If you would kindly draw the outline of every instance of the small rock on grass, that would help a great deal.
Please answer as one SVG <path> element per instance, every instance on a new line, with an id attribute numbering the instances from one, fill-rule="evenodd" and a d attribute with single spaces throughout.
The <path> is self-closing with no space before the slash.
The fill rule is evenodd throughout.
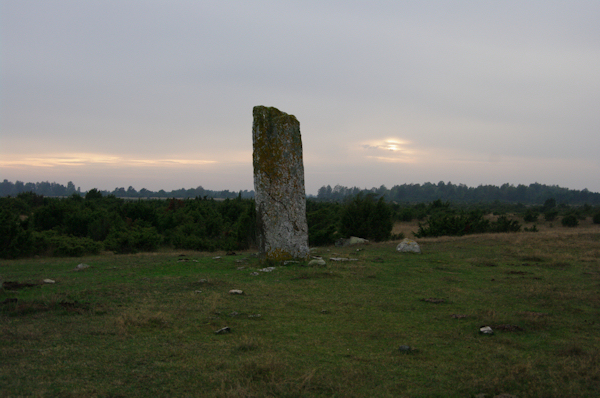
<path id="1" fill-rule="evenodd" d="M 43 283 L 48 284 L 52 284 L 56 283 L 56 281 L 51 279 L 45 279 L 44 278 Z"/>
<path id="2" fill-rule="evenodd" d="M 313 259 L 306 265 L 310 267 L 317 266 L 326 266 L 326 262 L 322 259 Z"/>
<path id="3" fill-rule="evenodd" d="M 402 353 L 407 354 L 413 353 L 417 351 L 417 349 L 407 345 L 401 345 L 398 350 Z"/>
<path id="4" fill-rule="evenodd" d="M 76 266 L 74 270 L 78 271 L 81 270 L 86 269 L 90 267 L 88 264 L 81 263 Z"/>
<path id="5" fill-rule="evenodd" d="M 493 329 L 489 326 L 482 326 L 479 331 L 481 334 L 488 335 L 492 335 L 494 334 Z"/>
<path id="6" fill-rule="evenodd" d="M 220 329 L 216 331 L 215 330 L 215 334 L 222 334 L 231 333 L 231 329 L 228 327 L 224 327 Z"/>
<path id="7" fill-rule="evenodd" d="M 229 291 L 229 294 L 240 295 L 244 294 L 243 293 L 243 291 L 238 289 L 233 289 Z"/>

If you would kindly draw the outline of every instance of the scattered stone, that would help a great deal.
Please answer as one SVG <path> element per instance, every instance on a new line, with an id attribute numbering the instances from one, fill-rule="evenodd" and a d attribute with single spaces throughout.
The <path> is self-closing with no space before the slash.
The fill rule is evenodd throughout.
<path id="1" fill-rule="evenodd" d="M 45 279 L 44 278 L 43 283 L 48 284 L 52 284 L 56 283 L 56 281 L 51 279 Z"/>
<path id="2" fill-rule="evenodd" d="M 221 256 L 214 256 L 216 257 L 212 257 L 212 259 L 217 260 L 221 259 Z"/>
<path id="3" fill-rule="evenodd" d="M 493 329 L 489 326 L 483 326 L 485 327 L 481 327 L 479 331 L 482 334 L 489 335 L 493 335 L 494 333 Z"/>
<path id="4" fill-rule="evenodd" d="M 235 317 L 239 315 L 239 313 L 235 311 L 234 311 L 228 315 L 232 316 L 230 317 Z"/>
<path id="5" fill-rule="evenodd" d="M 306 265 L 310 267 L 319 266 L 326 266 L 326 264 L 325 260 L 321 259 L 313 259 Z"/>
<path id="6" fill-rule="evenodd" d="M 275 270 L 277 268 L 275 267 L 268 267 L 260 269 L 259 270 L 259 271 L 264 272 L 271 272 Z"/>
<path id="7" fill-rule="evenodd" d="M 322 311 L 321 309 L 321 314 L 327 314 L 330 312 L 328 310 L 324 309 Z"/>
<path id="8" fill-rule="evenodd" d="M 300 263 L 299 261 L 289 260 L 285 261 L 284 260 L 283 265 L 286 266 L 292 264 L 296 264 Z"/>
<path id="9" fill-rule="evenodd" d="M 215 334 L 224 334 L 232 332 L 230 331 L 232 330 L 228 327 L 224 327 L 220 329 L 216 331 L 215 330 Z"/>
<path id="10" fill-rule="evenodd" d="M 209 281 L 206 279 L 201 279 L 200 278 L 199 283 L 206 283 Z"/>
<path id="11" fill-rule="evenodd" d="M 200 290 L 196 290 L 195 293 L 202 293 L 202 291 Z"/>
<path id="12" fill-rule="evenodd" d="M 467 315 L 456 314 L 452 314 L 451 317 L 457 319 L 463 319 L 467 317 Z"/>
<path id="13" fill-rule="evenodd" d="M 261 259 L 280 261 L 292 259 L 305 259 L 309 256 L 308 237 L 308 228 L 306 216 L 306 202 L 302 146 L 299 122 L 293 115 L 289 115 L 273 107 L 255 106 L 253 110 L 253 158 L 257 232 L 256 236 Z"/>
<path id="14" fill-rule="evenodd" d="M 505 393 L 501 393 L 503 394 L 496 395 L 492 398 L 519 398 L 516 396 L 511 394 Z"/>
<path id="15" fill-rule="evenodd" d="M 334 258 L 329 258 L 330 261 L 340 262 L 353 261 L 358 261 L 358 259 L 344 258 L 336 257 L 332 257 Z"/>
<path id="16" fill-rule="evenodd" d="M 241 266 L 236 268 L 238 269 L 236 270 L 241 270 L 245 269 L 245 266 Z"/>
<path id="17" fill-rule="evenodd" d="M 81 270 L 86 269 L 90 267 L 88 264 L 81 263 L 76 266 L 74 270 L 78 271 Z"/>
<path id="18" fill-rule="evenodd" d="M 233 289 L 229 291 L 229 294 L 242 295 L 243 293 L 243 291 L 238 289 Z"/>
<path id="19" fill-rule="evenodd" d="M 399 347 L 399 351 L 407 353 L 408 352 L 409 352 L 413 350 L 413 348 L 407 345 L 403 345 Z"/>
<path id="20" fill-rule="evenodd" d="M 260 318 L 261 316 L 261 314 L 252 314 L 247 316 L 249 317 L 247 318 Z"/>
<path id="21" fill-rule="evenodd" d="M 421 254 L 421 250 L 420 247 L 416 241 L 407 238 L 405 239 L 399 243 L 396 249 L 399 252 L 409 252 Z"/>
<path id="22" fill-rule="evenodd" d="M 249 275 L 253 276 L 257 276 L 260 274 L 257 272 L 253 272 Z"/>

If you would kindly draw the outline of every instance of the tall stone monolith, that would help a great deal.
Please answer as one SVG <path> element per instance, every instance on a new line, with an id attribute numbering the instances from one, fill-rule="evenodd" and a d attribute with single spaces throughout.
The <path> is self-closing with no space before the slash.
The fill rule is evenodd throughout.
<path id="1" fill-rule="evenodd" d="M 256 106 L 253 110 L 253 153 L 254 181 L 257 222 L 257 240 L 261 258 L 268 260 L 306 259 L 309 255 L 308 240 L 308 229 L 306 217 L 306 204 L 302 147 L 299 123 L 295 117 L 272 107 Z"/>

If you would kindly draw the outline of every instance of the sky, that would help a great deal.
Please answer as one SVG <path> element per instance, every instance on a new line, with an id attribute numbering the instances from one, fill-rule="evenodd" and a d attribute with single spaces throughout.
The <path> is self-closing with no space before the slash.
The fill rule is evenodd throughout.
<path id="1" fill-rule="evenodd" d="M 212 190 L 253 190 L 252 109 L 256 105 L 272 106 L 300 120 L 307 194 L 314 194 L 324 185 L 366 188 L 441 181 L 471 186 L 538 183 L 600 193 L 600 0 L 402 1 L 304 0 L 300 1 L 106 0 L 68 0 L 34 1 L 0 0 L 0 180 L 31 182 L 48 181 L 66 185 L 69 180 L 83 190 L 125 188 L 160 190 L 203 187 Z"/>

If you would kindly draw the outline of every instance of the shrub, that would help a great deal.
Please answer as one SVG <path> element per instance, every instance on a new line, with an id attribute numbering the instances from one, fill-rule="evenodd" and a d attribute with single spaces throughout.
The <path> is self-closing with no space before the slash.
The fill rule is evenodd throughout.
<path id="1" fill-rule="evenodd" d="M 159 247 L 162 241 L 162 237 L 161 236 L 154 227 L 147 227 L 133 226 L 133 228 L 116 230 L 111 231 L 104 243 L 105 248 L 119 254 L 135 253 L 142 251 L 156 251 Z"/>
<path id="2" fill-rule="evenodd" d="M 309 240 L 309 246 L 321 246 L 333 244 L 340 237 L 337 231 L 336 227 L 339 221 L 338 211 L 336 211 L 339 206 L 337 204 L 329 203 L 323 203 L 318 210 L 307 213 L 307 217 Z"/>
<path id="3" fill-rule="evenodd" d="M 36 254 L 61 257 L 78 257 L 91 254 L 98 254 L 102 248 L 102 244 L 91 239 L 83 237 L 79 237 L 60 235 L 55 230 L 47 230 L 49 231 L 34 232 L 32 239 L 33 252 Z"/>
<path id="4" fill-rule="evenodd" d="M 517 232 L 520 230 L 521 226 L 518 221 L 509 219 L 508 217 L 503 215 L 498 218 L 496 222 L 492 223 L 490 230 L 490 232 Z M 533 229 L 537 229 L 534 224 Z"/>
<path id="5" fill-rule="evenodd" d="M 593 223 L 596 224 L 600 224 L 600 212 L 598 213 L 596 213 L 593 217 Z"/>
<path id="6" fill-rule="evenodd" d="M 419 238 L 424 237 L 449 236 L 459 236 L 467 234 L 487 232 L 489 228 L 489 221 L 484 219 L 481 211 L 474 210 L 468 213 L 450 214 L 438 213 L 429 217 L 425 224 L 419 223 L 419 228 L 415 236 Z"/>
<path id="7" fill-rule="evenodd" d="M 558 214 L 558 211 L 556 210 L 545 211 L 544 216 L 546 221 L 553 221 L 557 218 Z"/>
<path id="8" fill-rule="evenodd" d="M 377 202 L 372 195 L 363 196 L 359 193 L 354 199 L 344 205 L 341 212 L 340 225 L 340 234 L 346 237 L 355 236 L 376 241 L 382 241 L 390 238 L 393 226 L 391 209 L 381 197 Z"/>
<path id="9" fill-rule="evenodd" d="M 521 226 L 516 220 L 512 220 L 505 216 L 498 217 L 497 221 L 491 223 L 487 220 L 483 218 L 483 212 L 479 210 L 474 210 L 468 213 L 450 214 L 436 214 L 431 216 L 425 224 L 419 223 L 419 228 L 415 236 L 419 238 L 424 237 L 449 236 L 461 236 L 467 234 L 493 232 L 516 232 L 520 230 Z"/>
<path id="10" fill-rule="evenodd" d="M 397 220 L 407 222 L 409 222 L 416 218 L 416 213 L 414 209 L 410 208 L 402 208 L 397 214 Z"/>
<path id="11" fill-rule="evenodd" d="M 14 213 L 7 209 L 0 209 L 0 258 L 15 258 L 30 255 L 32 246 L 31 233 L 25 229 L 20 219 L 18 214 Z"/>
<path id="12" fill-rule="evenodd" d="M 579 222 L 577 216 L 574 214 L 568 214 L 562 218 L 562 225 L 568 227 L 574 227 L 578 226 Z"/>
<path id="13" fill-rule="evenodd" d="M 538 218 L 539 214 L 539 213 L 533 210 L 529 209 L 528 209 L 524 215 L 523 218 L 525 222 L 536 222 Z"/>

